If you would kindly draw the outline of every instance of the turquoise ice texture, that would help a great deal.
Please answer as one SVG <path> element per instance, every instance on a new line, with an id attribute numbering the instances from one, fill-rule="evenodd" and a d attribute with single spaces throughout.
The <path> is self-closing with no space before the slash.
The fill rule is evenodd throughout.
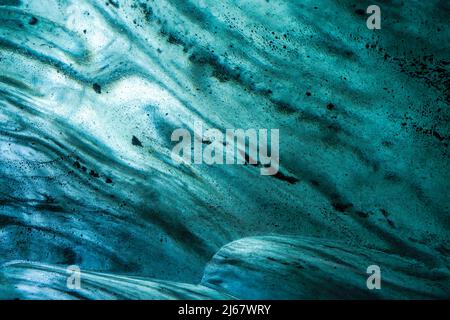
<path id="1" fill-rule="evenodd" d="M 411 1 L 287 0 L 208 1 L 180 0 L 136 1 L 0 0 L 0 299 L 380 299 L 450 298 L 450 196 L 449 139 L 450 72 L 450 2 L 446 0 Z M 280 174 L 262 177 L 258 166 L 238 165 L 176 164 L 171 158 L 171 133 L 178 128 L 192 129 L 195 120 L 211 128 L 278 128 L 280 132 Z M 373 3 L 381 6 L 381 30 L 368 30 L 366 8 Z M 69 264 L 81 267 L 81 290 L 71 289 L 66 286 Z M 369 290 L 366 284 L 370 264 L 381 268 L 381 290 Z"/>

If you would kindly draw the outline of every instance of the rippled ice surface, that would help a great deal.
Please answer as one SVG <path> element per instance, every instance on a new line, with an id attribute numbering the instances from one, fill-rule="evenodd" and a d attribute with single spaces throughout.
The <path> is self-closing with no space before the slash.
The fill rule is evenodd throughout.
<path id="1" fill-rule="evenodd" d="M 449 34 L 450 3 L 446 0 L 381 2 L 382 30 L 368 30 L 366 24 L 367 1 L 287 1 L 276 0 L 232 1 L 173 0 L 141 1 L 0 0 L 0 265 L 0 298 L 155 298 L 159 299 L 300 298 L 446 298 L 450 297 L 449 140 L 450 73 Z M 172 162 L 170 134 L 177 128 L 192 128 L 195 120 L 213 128 L 278 128 L 280 132 L 280 174 L 262 177 L 258 167 L 247 165 L 182 165 Z M 82 291 L 66 288 L 66 266 L 76 264 L 82 269 Z M 382 274 L 382 290 L 368 291 L 366 267 L 379 264 Z"/>

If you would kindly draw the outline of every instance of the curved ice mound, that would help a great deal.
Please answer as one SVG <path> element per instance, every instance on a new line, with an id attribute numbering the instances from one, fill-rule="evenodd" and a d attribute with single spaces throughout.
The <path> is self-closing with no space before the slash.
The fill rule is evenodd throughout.
<path id="1" fill-rule="evenodd" d="M 399 255 L 363 247 L 350 247 L 340 242 L 313 238 L 290 236 L 265 236 L 240 239 L 225 246 L 216 254 L 206 268 L 201 284 L 230 294 L 236 297 L 248 299 L 421 299 L 444 298 L 450 296 L 450 271 L 444 260 L 436 264 L 405 258 Z M 368 290 L 367 280 L 372 273 L 367 273 L 367 266 L 380 265 L 381 290 Z"/>
<path id="2" fill-rule="evenodd" d="M 427 263 L 372 249 L 359 247 L 349 247 L 342 243 L 313 238 L 293 236 L 277 236 L 273 235 L 240 239 L 224 246 L 214 256 L 205 269 L 202 281 L 198 285 L 125 275 L 81 270 L 79 288 L 72 288 L 67 284 L 72 271 L 62 267 L 28 262 L 13 262 L 3 265 L 0 269 L 0 298 L 39 299 L 285 299 L 436 299 L 448 297 L 450 293 L 450 271 L 443 260 L 439 264 Z M 370 275 L 365 269 L 373 264 L 381 266 L 381 282 L 382 290 L 369 290 L 365 282 Z"/>
<path id="3" fill-rule="evenodd" d="M 222 294 L 213 289 L 204 286 L 145 278 L 81 270 L 80 287 L 71 287 L 66 284 L 71 272 L 64 267 L 37 263 L 17 261 L 5 264 L 0 269 L 0 299 L 55 299 L 59 300 L 74 299 L 102 299 L 107 300 L 126 299 L 164 300 L 183 299 L 234 299 L 229 294 Z"/>

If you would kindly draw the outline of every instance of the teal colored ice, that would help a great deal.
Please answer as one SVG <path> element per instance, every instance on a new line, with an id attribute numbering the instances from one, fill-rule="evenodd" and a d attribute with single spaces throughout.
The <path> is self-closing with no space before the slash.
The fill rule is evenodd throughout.
<path id="1" fill-rule="evenodd" d="M 174 0 L 142 1 L 106 0 L 0 0 L 0 299 L 356 299 L 450 298 L 450 125 L 450 1 L 441 0 L 418 1 L 278 0 Z M 260 175 L 261 165 L 215 165 L 173 162 L 171 134 L 178 128 L 192 129 L 197 120 L 209 128 L 279 129 L 280 170 L 275 176 Z M 366 7 L 375 4 L 381 8 L 381 30 L 368 30 Z M 367 289 L 368 266 L 381 267 L 381 289 Z M 68 265 L 81 268 L 81 290 L 67 287 Z"/>

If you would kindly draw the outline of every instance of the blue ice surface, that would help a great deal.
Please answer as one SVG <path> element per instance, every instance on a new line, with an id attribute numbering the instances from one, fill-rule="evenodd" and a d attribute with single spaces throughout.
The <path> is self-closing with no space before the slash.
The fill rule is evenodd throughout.
<path id="1" fill-rule="evenodd" d="M 291 1 L 285 0 L 221 1 L 126 1 L 0 0 L 0 265 L 0 298 L 43 299 L 77 298 L 102 299 L 210 299 L 443 298 L 450 297 L 449 176 L 450 5 L 448 1 L 381 2 L 381 30 L 367 29 L 366 1 Z M 195 120 L 210 128 L 280 129 L 280 173 L 264 177 L 257 165 L 178 164 L 171 157 L 171 134 L 177 127 L 192 130 Z M 78 265 L 90 282 L 80 292 L 67 289 L 65 269 L 70 265 Z M 380 265 L 382 290 L 368 290 L 366 268 L 371 265 Z"/>

